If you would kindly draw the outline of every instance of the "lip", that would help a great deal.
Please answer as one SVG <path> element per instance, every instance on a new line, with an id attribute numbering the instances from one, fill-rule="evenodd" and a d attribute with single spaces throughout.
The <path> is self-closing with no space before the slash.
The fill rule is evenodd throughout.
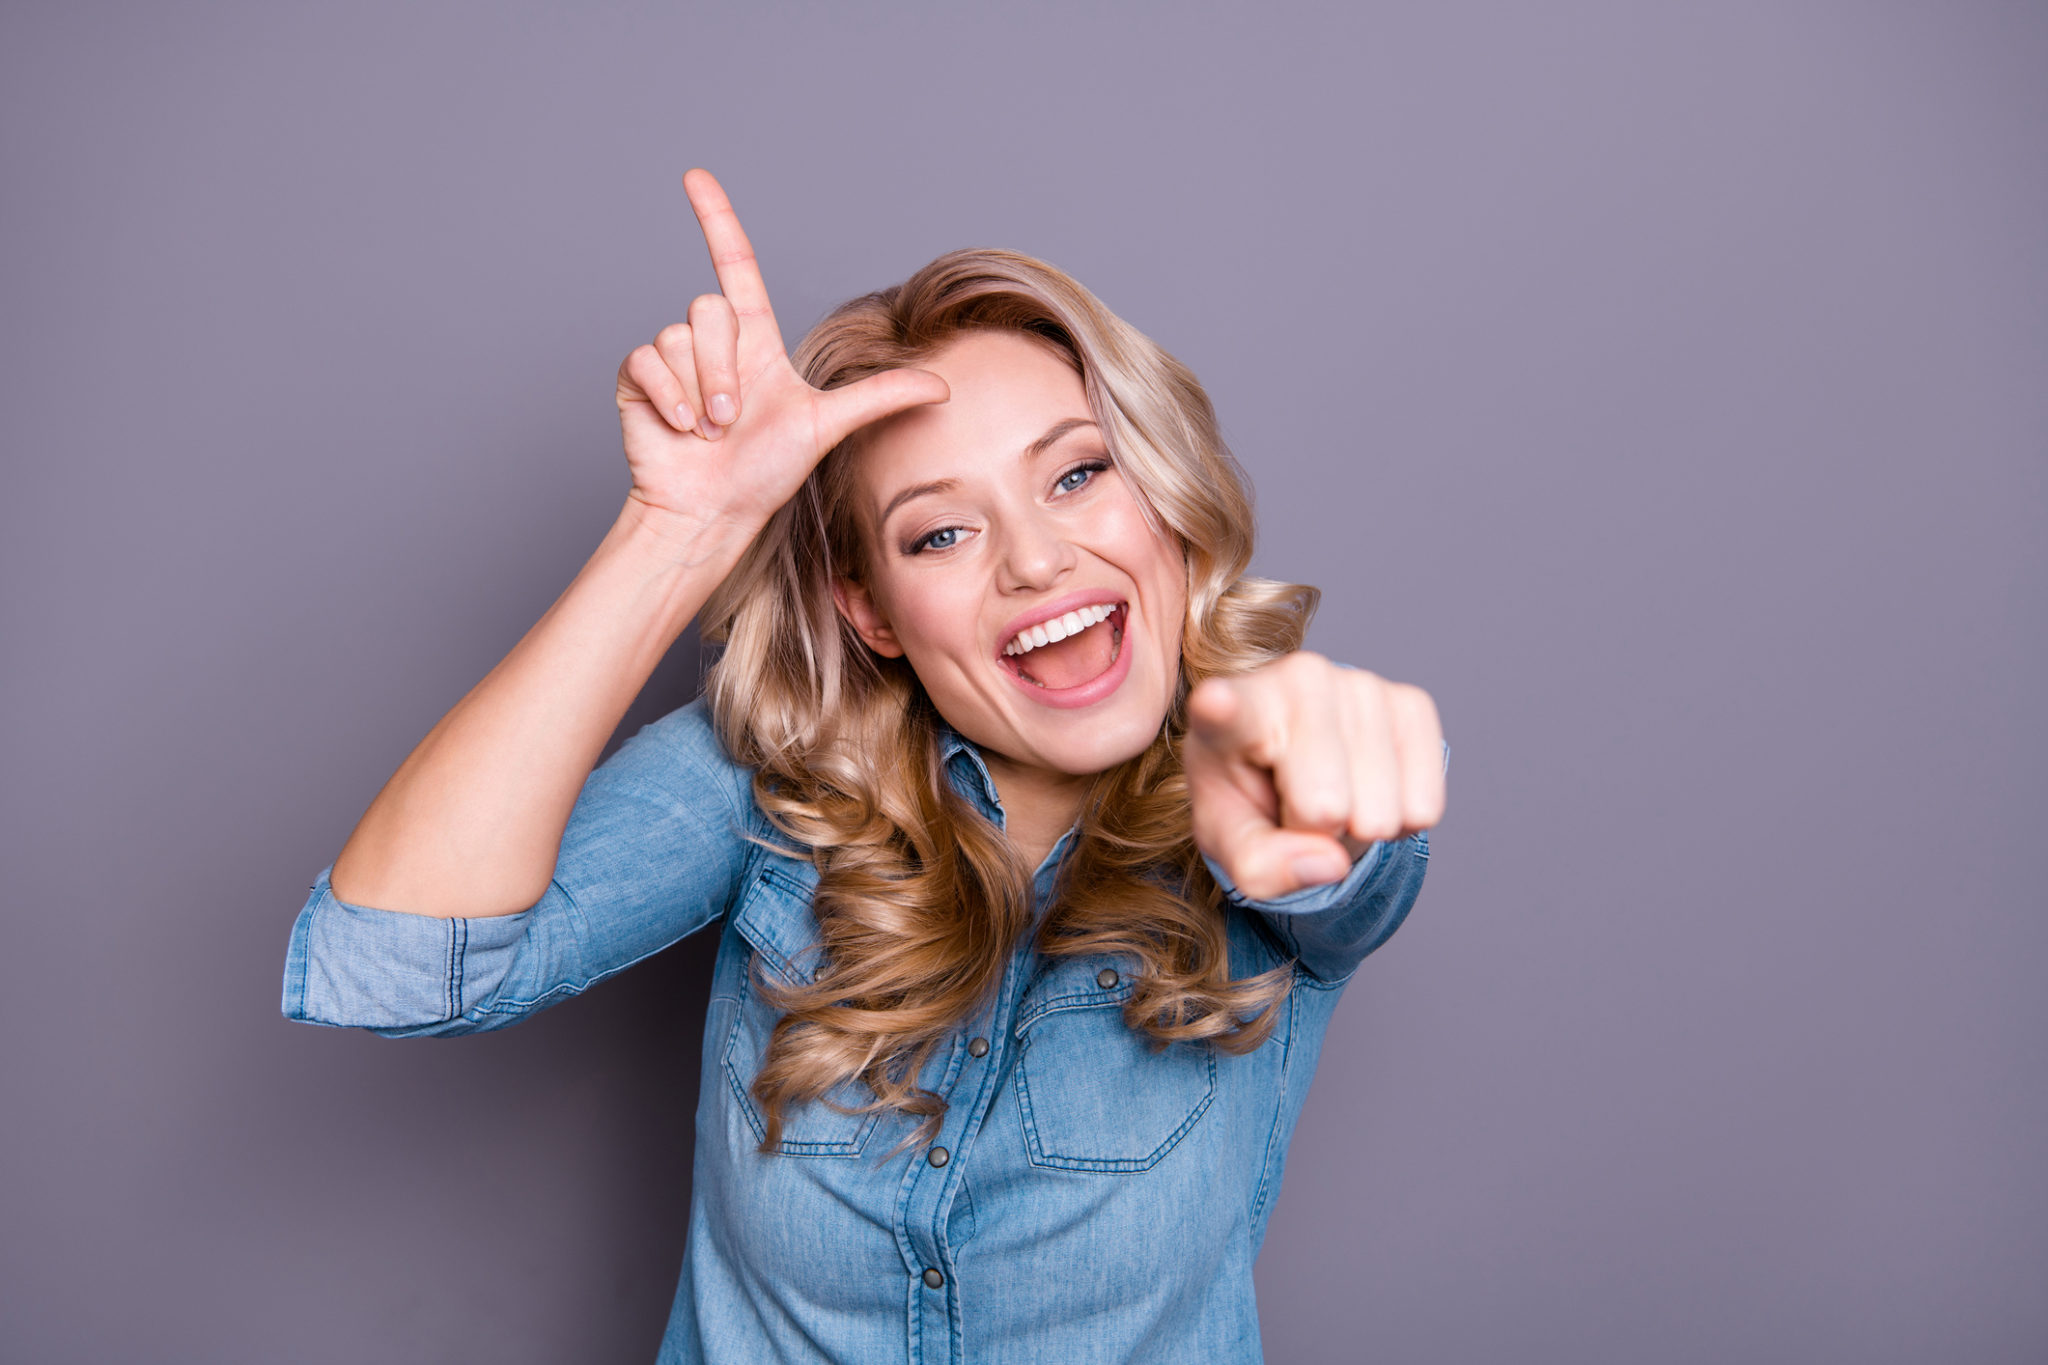
<path id="1" fill-rule="evenodd" d="M 995 653 L 999 663 L 1004 656 L 1004 649 L 1023 631 L 1081 608 L 1097 605 L 1112 605 L 1129 602 L 1125 596 L 1106 589 L 1089 589 L 1074 592 L 1021 615 L 1010 622 L 999 635 Z"/>
<path id="2" fill-rule="evenodd" d="M 1116 659 L 1104 673 L 1089 681 L 1070 688 L 1061 689 L 1049 688 L 1027 681 L 1013 668 L 999 661 L 997 666 L 1034 703 L 1059 709 L 1074 709 L 1094 705 L 1114 693 L 1131 672 L 1133 658 L 1137 652 L 1130 625 L 1130 610 L 1127 599 L 1097 597 L 1091 600 L 1077 602 L 1081 606 L 1097 604 L 1105 600 L 1124 603 L 1121 624 L 1122 636 Z M 1070 605 L 1054 615 L 1076 608 Z"/>

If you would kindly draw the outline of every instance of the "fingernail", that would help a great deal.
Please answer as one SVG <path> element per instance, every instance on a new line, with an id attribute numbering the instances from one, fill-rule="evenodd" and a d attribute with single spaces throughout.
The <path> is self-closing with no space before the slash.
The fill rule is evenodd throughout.
<path id="1" fill-rule="evenodd" d="M 1308 855 L 1294 859 L 1291 865 L 1291 870 L 1296 880 L 1304 885 L 1322 884 L 1340 879 L 1348 869 L 1342 861 L 1328 855 Z"/>
<path id="2" fill-rule="evenodd" d="M 699 423 L 697 429 L 702 437 L 708 440 L 717 440 L 721 438 L 724 432 L 724 427 L 707 420 Z"/>
<path id="3" fill-rule="evenodd" d="M 694 430 L 697 424 L 693 413 L 687 404 L 681 404 L 675 410 L 675 416 L 678 426 L 685 432 Z"/>
<path id="4" fill-rule="evenodd" d="M 712 395 L 708 404 L 708 412 L 713 421 L 722 425 L 729 425 L 736 418 L 736 407 L 733 398 L 726 394 L 721 393 Z"/>

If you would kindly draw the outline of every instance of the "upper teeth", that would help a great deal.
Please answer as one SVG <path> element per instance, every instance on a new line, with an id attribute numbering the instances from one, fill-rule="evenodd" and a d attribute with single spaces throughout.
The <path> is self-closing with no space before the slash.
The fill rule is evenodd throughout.
<path id="1" fill-rule="evenodd" d="M 1040 646 L 1063 639 L 1102 621 L 1111 615 L 1115 609 L 1115 604 L 1102 604 L 1076 610 L 1021 631 L 1003 651 L 1006 656 L 1020 655 Z"/>

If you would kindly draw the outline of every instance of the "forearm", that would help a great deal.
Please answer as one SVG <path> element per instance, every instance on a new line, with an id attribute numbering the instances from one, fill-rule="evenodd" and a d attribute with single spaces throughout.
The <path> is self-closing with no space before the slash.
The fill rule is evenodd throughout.
<path id="1" fill-rule="evenodd" d="M 721 527 L 685 534 L 649 518 L 641 504 L 630 499 L 614 526 L 568 588 L 501 662 L 436 724 L 388 781 L 345 844 L 331 874 L 334 896 L 354 904 L 440 917 L 481 917 L 515 913 L 534 904 L 545 892 L 577 797 L 606 742 L 660 660 L 745 549 L 747 534 L 739 527 Z"/>

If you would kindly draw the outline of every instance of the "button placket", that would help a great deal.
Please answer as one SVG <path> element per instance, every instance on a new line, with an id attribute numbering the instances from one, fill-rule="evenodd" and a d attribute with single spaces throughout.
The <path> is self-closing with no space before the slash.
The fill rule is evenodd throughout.
<path id="1" fill-rule="evenodd" d="M 1031 953 L 1028 947 L 1011 956 L 996 1003 L 985 1016 L 967 1024 L 964 1044 L 957 1040 L 940 1092 L 947 1100 L 947 1110 L 921 1161 L 913 1158 L 905 1177 L 899 1209 L 898 1233 L 912 1269 L 914 1285 L 912 1330 L 931 1346 L 942 1340 L 952 1343 L 939 1354 L 924 1353 L 926 1361 L 956 1360 L 958 1293 L 954 1285 L 953 1247 L 946 1240 L 953 1207 L 964 1173 L 955 1157 L 968 1150 L 984 1121 L 996 1090 L 994 1073 L 1006 1019 L 1013 1019 Z"/>

